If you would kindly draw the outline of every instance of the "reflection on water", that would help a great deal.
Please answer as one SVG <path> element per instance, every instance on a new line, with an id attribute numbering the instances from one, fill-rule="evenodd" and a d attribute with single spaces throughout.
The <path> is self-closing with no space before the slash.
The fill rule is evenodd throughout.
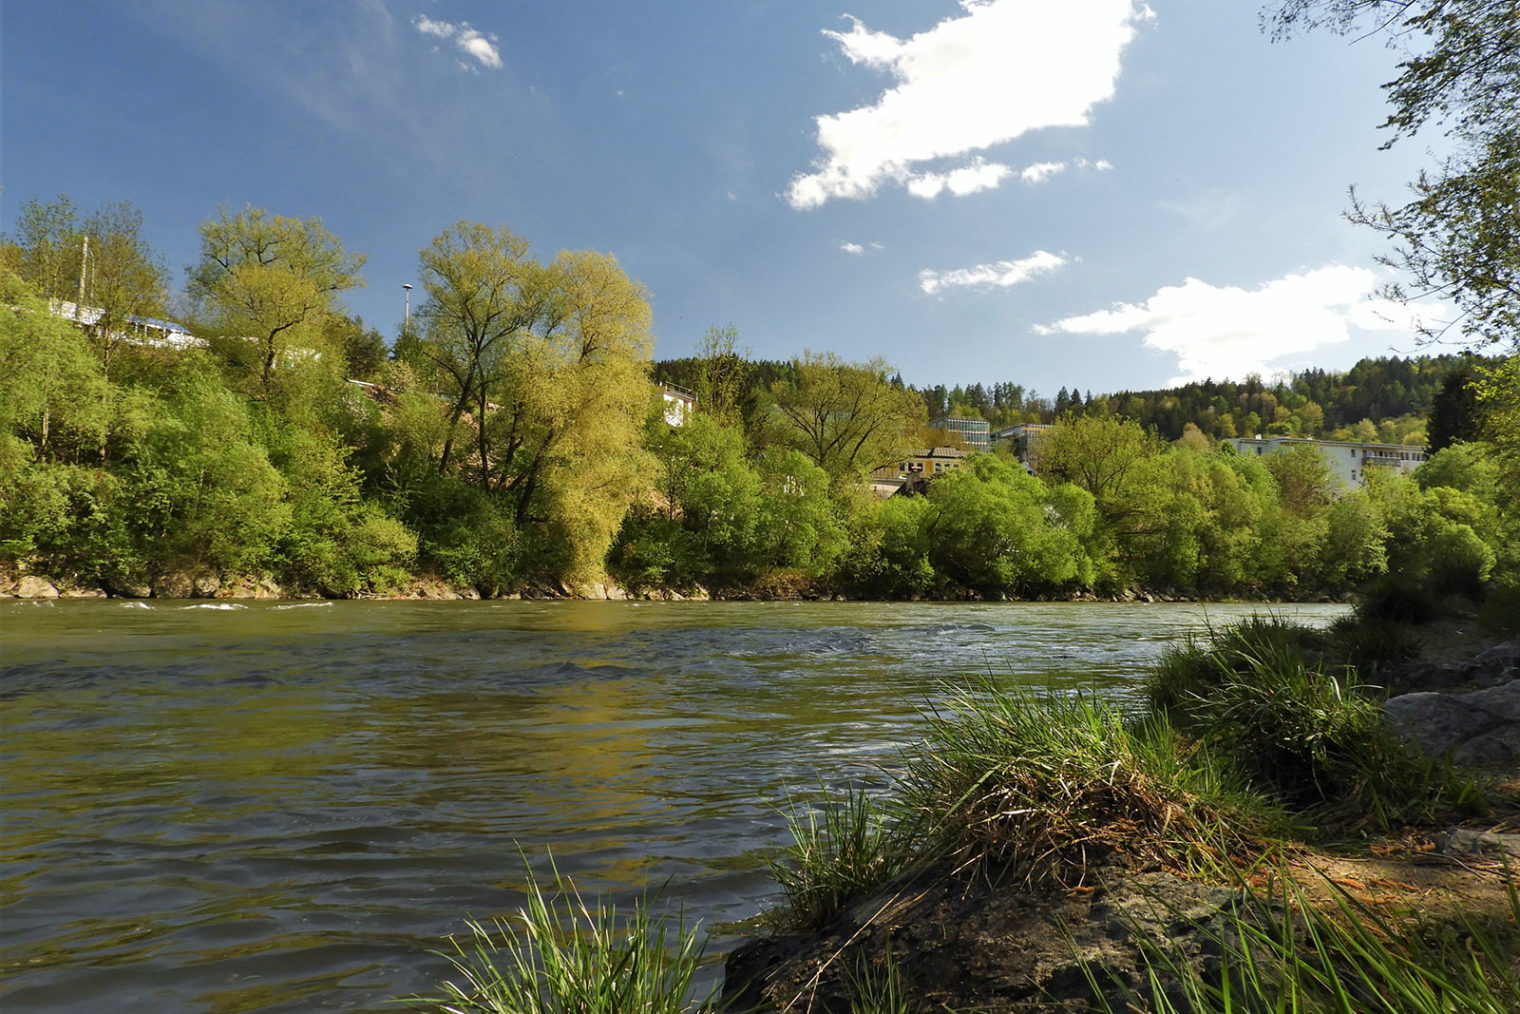
<path id="1" fill-rule="evenodd" d="M 829 784 L 869 774 L 912 735 L 923 703 L 969 677 L 1129 694 L 1141 669 L 1172 639 L 1243 614 L 1244 607 L 1007 604 L 255 603 L 226 610 L 181 602 L 0 602 L 0 1010 L 15 1011 L 183 1010 L 216 1012 L 395 1009 L 389 998 L 432 989 L 446 964 L 430 951 L 469 917 L 489 919 L 521 904 L 522 849 L 542 872 L 546 847 L 584 889 L 628 896 L 662 883 L 690 915 L 721 929 L 714 951 L 733 943 L 721 927 L 752 917 L 772 898 L 764 855 L 786 838 L 779 807 Z M 1327 623 L 1341 608 L 1311 605 L 1290 611 Z"/>

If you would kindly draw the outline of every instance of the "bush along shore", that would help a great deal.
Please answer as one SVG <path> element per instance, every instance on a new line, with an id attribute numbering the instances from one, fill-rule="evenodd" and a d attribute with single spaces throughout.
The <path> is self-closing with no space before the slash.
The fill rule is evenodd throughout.
<path id="1" fill-rule="evenodd" d="M 929 730 L 878 792 L 859 786 L 831 792 L 791 816 L 793 844 L 772 863 L 783 902 L 767 916 L 769 932 L 728 954 L 721 994 L 701 997 L 669 987 L 682 976 L 646 953 L 652 939 L 676 963 L 702 952 L 696 928 L 639 914 L 632 919 L 581 902 L 567 883 L 552 885 L 562 911 L 535 889 L 524 917 L 455 947 L 457 979 L 438 999 L 411 1002 L 434 1011 L 698 1011 L 840 1012 L 1168 1011 L 1505 1012 L 1520 1010 L 1520 903 L 1512 870 L 1520 863 L 1520 705 L 1516 613 L 1438 605 L 1416 590 L 1387 586 L 1369 591 L 1354 614 L 1322 631 L 1262 616 L 1171 648 L 1149 675 L 1135 706 L 979 684 L 961 688 L 930 715 Z"/>

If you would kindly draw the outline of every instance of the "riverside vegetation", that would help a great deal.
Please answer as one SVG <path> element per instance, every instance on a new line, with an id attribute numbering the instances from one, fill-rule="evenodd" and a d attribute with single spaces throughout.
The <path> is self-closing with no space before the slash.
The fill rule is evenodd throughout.
<path id="1" fill-rule="evenodd" d="M 164 311 L 166 272 L 140 240 L 141 219 L 125 204 L 83 217 L 63 199 L 28 205 L 0 257 L 0 593 L 29 575 L 71 590 L 117 594 L 494 595 L 536 590 L 604 597 L 608 580 L 634 593 L 932 598 L 1112 595 L 1134 587 L 1187 596 L 1333 597 L 1383 573 L 1456 591 L 1517 573 L 1517 405 L 1508 379 L 1519 359 L 1365 363 L 1344 380 L 1345 404 L 1392 412 L 1393 437 L 1439 404 L 1448 443 L 1413 478 L 1382 472 L 1347 490 L 1311 448 L 1261 457 L 1237 455 L 1208 435 L 1225 431 L 1211 400 L 1172 399 L 1201 413 L 1171 442 L 1123 412 L 1159 419 L 1132 397 L 1028 409 L 1055 422 L 1040 444 L 1037 479 L 1002 454 L 974 455 L 919 496 L 878 501 L 866 491 L 869 472 L 945 435 L 927 428 L 928 402 L 878 363 L 807 352 L 788 364 L 753 364 L 735 352 L 733 329 L 713 329 L 682 375 L 698 390 L 698 411 L 678 427 L 666 422 L 650 380 L 650 312 L 645 292 L 606 254 L 575 251 L 541 261 L 510 231 L 461 221 L 420 252 L 418 324 L 387 350 L 378 333 L 343 314 L 337 296 L 361 282 L 362 261 L 316 221 L 228 209 L 201 225 L 203 259 L 190 271 L 191 323 L 204 345 L 153 346 L 133 320 Z M 1236 399 L 1275 433 L 1334 432 L 1305 396 L 1255 385 Z M 85 235 L 92 253 L 85 300 L 100 316 L 84 327 L 49 310 L 74 297 Z M 1333 405 L 1334 383 L 1317 374 L 1308 388 Z M 1373 377 L 1385 378 L 1383 403 L 1365 400 Z"/>

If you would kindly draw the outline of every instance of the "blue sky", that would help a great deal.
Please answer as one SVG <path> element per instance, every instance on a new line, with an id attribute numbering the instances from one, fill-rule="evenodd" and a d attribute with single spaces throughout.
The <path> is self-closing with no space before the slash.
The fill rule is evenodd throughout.
<path id="1" fill-rule="evenodd" d="M 562 248 L 610 251 L 652 294 L 660 358 L 687 355 L 708 326 L 733 324 L 751 355 L 783 359 L 812 348 L 859 360 L 881 355 L 915 384 L 1015 381 L 1049 396 L 1062 386 L 1105 391 L 1311 366 L 1345 368 L 1362 356 L 1416 351 L 1407 311 L 1368 298 L 1386 273 L 1373 262 L 1382 241 L 1342 220 L 1348 183 L 1370 196 L 1396 199 L 1431 154 L 1422 138 L 1380 152 L 1381 92 L 1399 56 L 1379 41 L 1316 35 L 1273 44 L 1250 0 L 1018 0 L 591 4 L 418 0 L 5 0 L 0 225 L 8 231 L 21 204 L 66 193 L 83 207 L 130 199 L 179 285 L 198 252 L 197 225 L 224 204 L 322 220 L 351 250 L 368 253 L 367 284 L 345 302 L 389 337 L 397 330 L 420 247 L 460 218 L 507 225 L 546 259 Z"/>

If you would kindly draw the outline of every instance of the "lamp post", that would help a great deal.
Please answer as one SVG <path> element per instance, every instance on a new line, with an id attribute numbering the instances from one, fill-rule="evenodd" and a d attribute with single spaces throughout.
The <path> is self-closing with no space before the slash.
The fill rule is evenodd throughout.
<path id="1" fill-rule="evenodd" d="M 409 302 L 410 292 L 413 287 L 411 283 L 403 283 L 404 295 L 405 302 L 404 307 L 404 317 L 403 334 L 409 334 Z"/>

